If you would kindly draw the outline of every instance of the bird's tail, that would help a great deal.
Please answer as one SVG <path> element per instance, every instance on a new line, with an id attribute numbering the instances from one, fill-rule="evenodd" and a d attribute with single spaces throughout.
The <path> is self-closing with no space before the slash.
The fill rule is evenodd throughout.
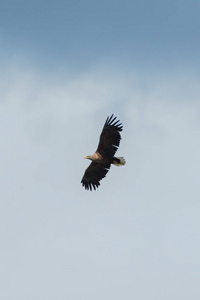
<path id="1" fill-rule="evenodd" d="M 120 166 L 125 165 L 126 162 L 124 158 L 122 157 L 115 157 L 113 161 L 113 164 L 116 166 Z"/>

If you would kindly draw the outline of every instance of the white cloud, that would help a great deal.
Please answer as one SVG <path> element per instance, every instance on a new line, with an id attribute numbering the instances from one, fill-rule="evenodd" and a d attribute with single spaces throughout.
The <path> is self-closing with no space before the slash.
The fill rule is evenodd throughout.
<path id="1" fill-rule="evenodd" d="M 114 74 L 101 70 L 75 76 L 71 78 L 50 75 L 45 77 L 30 70 L 16 68 L 12 69 L 0 75 L 4 85 L 1 91 L 1 153 L 0 157 L 1 171 L 1 231 L 2 241 L 1 280 L 5 289 L 1 291 L 3 299 L 62 299 L 66 298 L 71 299 L 120 299 L 124 298 L 151 299 L 197 299 L 200 295 L 200 289 L 197 283 L 200 245 L 198 241 L 199 229 L 199 187 L 200 147 L 199 136 L 200 132 L 199 115 L 199 79 L 191 76 L 173 75 L 144 77 L 133 74 Z M 122 141 L 118 154 L 125 156 L 127 163 L 125 167 L 119 168 L 112 167 L 97 192 L 87 192 L 80 186 L 80 180 L 88 163 L 82 158 L 96 149 L 100 132 L 106 117 L 114 112 L 123 123 Z"/>

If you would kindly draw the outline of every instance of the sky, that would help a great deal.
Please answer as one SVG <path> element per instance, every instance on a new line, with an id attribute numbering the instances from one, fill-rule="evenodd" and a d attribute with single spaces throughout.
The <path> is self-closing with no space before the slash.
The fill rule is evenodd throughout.
<path id="1" fill-rule="evenodd" d="M 0 158 L 0 235 L 1 239 L 0 256 L 0 297 L 6 300 L 82 300 L 119 299 L 156 300 L 197 300 L 200 296 L 200 190 L 199 186 L 200 152 L 200 62 L 199 57 L 200 39 L 199 1 L 103 1 L 0 1 L 0 63 L 0 127 L 1 135 Z M 123 124 L 122 139 L 117 155 L 126 157 L 126 165 L 122 167 L 112 167 L 96 191 L 87 191 L 79 184 L 89 163 L 84 157 L 95 152 L 104 122 L 113 113 Z"/>

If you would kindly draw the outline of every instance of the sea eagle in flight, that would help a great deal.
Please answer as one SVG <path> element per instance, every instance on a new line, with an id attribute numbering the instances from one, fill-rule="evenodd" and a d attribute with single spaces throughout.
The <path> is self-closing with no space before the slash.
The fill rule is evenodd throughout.
<path id="1" fill-rule="evenodd" d="M 81 182 L 83 186 L 84 186 L 86 190 L 92 190 L 93 187 L 94 191 L 100 185 L 100 181 L 105 177 L 107 173 L 110 168 L 111 164 L 118 166 L 125 165 L 125 159 L 122 157 L 116 157 L 114 156 L 119 146 L 121 138 L 120 132 L 121 132 L 123 128 L 121 123 L 119 123 L 119 120 L 115 121 L 117 118 L 112 116 L 107 118 L 100 136 L 99 144 L 95 154 L 84 157 L 92 161 L 88 168 L 86 170 L 83 177 Z"/>

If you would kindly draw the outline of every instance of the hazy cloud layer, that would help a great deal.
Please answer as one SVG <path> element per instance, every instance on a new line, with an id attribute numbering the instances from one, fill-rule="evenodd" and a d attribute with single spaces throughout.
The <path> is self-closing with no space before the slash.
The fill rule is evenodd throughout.
<path id="1" fill-rule="evenodd" d="M 150 72 L 145 76 L 130 72 L 113 73 L 108 70 L 98 69 L 71 77 L 66 75 L 62 76 L 44 75 L 27 68 L 11 67 L 0 74 L 2 85 L 0 92 L 1 138 L 0 157 L 1 171 L 0 175 L 1 185 L 0 195 L 1 201 L 0 219 L 1 225 L 1 270 L 0 277 L 2 285 L 1 294 L 2 299 L 40 299 L 150 299 L 155 300 L 200 299 L 199 279 L 200 275 L 199 208 L 200 131 L 199 112 L 200 83 L 198 77 L 175 72 L 158 76 Z M 127 162 L 125 167 L 117 168 L 113 166 L 99 188 L 96 192 L 88 192 L 83 189 L 80 183 L 83 172 L 90 162 L 83 160 L 84 156 L 93 153 L 96 149 L 100 133 L 106 117 L 114 112 L 123 123 L 122 141 L 118 154 L 124 156 Z"/>

